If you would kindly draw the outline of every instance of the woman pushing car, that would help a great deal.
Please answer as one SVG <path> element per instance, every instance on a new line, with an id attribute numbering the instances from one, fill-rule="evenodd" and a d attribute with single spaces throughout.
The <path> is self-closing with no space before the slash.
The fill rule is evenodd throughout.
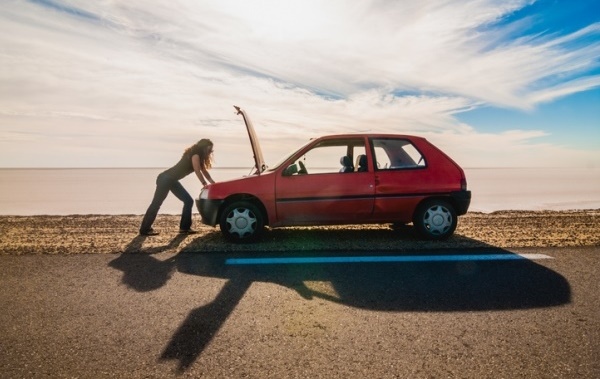
<path id="1" fill-rule="evenodd" d="M 162 204 L 170 191 L 184 204 L 181 217 L 179 233 L 192 234 L 198 233 L 191 228 L 192 222 L 192 209 L 194 204 L 194 200 L 179 181 L 188 175 L 194 172 L 204 187 L 208 182 L 215 183 L 208 172 L 212 165 L 213 143 L 208 139 L 202 139 L 186 149 L 178 163 L 158 175 L 156 181 L 156 189 L 152 201 L 145 214 L 140 227 L 140 235 L 149 236 L 159 235 L 159 232 L 153 229 L 152 225 Z"/>

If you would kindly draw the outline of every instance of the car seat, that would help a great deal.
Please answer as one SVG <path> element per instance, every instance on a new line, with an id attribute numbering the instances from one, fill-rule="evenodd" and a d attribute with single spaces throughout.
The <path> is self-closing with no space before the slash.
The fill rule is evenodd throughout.
<path id="1" fill-rule="evenodd" d="M 367 158 L 367 156 L 363 154 L 362 154 L 357 157 L 357 165 L 356 163 L 357 168 L 357 172 L 364 172 L 368 171 Z"/>
<path id="2" fill-rule="evenodd" d="M 342 173 L 352 172 L 354 171 L 354 167 L 353 167 L 351 158 L 350 157 L 345 155 L 340 158 L 340 163 L 342 166 L 342 167 L 339 172 Z"/>

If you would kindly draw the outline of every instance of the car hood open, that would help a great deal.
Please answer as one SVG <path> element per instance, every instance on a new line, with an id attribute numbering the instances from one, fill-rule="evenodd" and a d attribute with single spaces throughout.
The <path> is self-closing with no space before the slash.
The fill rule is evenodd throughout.
<path id="1" fill-rule="evenodd" d="M 244 110 L 237 106 L 233 106 L 236 110 L 238 115 L 242 115 L 247 129 L 250 140 L 255 162 L 255 166 L 257 170 L 255 174 L 260 174 L 265 171 L 267 167 L 265 163 L 260 145 L 254 129 L 252 123 L 247 115 Z"/>

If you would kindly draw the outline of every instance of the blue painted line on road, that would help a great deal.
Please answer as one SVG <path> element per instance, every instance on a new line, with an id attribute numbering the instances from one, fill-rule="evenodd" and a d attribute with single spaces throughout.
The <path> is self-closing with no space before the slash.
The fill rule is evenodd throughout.
<path id="1" fill-rule="evenodd" d="M 286 257 L 270 258 L 266 257 L 258 258 L 229 258 L 224 263 L 228 265 L 258 265 L 281 264 L 309 264 L 332 263 L 367 263 L 402 262 L 442 262 L 465 261 L 495 261 L 518 260 L 552 259 L 552 257 L 542 254 L 466 254 L 464 255 L 417 255 L 395 256 L 351 256 L 329 257 Z"/>

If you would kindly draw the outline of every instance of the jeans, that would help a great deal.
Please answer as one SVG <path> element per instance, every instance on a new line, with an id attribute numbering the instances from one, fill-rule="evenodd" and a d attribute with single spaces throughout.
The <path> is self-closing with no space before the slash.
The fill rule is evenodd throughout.
<path id="1" fill-rule="evenodd" d="M 156 188 L 153 199 L 145 214 L 140 228 L 140 232 L 146 232 L 150 230 L 155 219 L 162 204 L 166 198 L 169 192 L 171 192 L 180 200 L 184 203 L 180 224 L 180 229 L 185 230 L 191 229 L 192 221 L 192 210 L 194 202 L 192 198 L 179 181 L 174 179 L 164 172 L 158 175 L 156 182 Z"/>

